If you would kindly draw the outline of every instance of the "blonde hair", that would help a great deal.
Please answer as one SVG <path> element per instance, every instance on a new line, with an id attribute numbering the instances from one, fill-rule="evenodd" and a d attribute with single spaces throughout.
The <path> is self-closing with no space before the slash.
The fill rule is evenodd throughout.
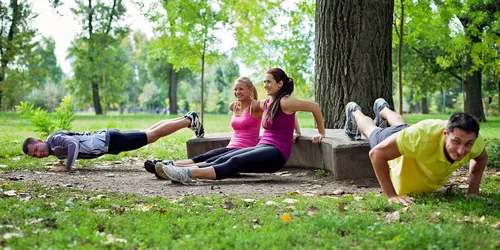
<path id="1" fill-rule="evenodd" d="M 249 88 L 253 88 L 252 94 L 251 98 L 256 99 L 258 99 L 258 96 L 257 91 L 253 83 L 249 78 L 245 76 L 240 76 L 235 82 L 235 83 L 240 82 L 245 83 L 245 85 Z"/>

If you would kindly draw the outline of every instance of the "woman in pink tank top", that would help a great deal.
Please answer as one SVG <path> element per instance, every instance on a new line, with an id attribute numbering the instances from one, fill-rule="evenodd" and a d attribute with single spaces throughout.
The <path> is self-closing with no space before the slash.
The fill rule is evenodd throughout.
<path id="1" fill-rule="evenodd" d="M 229 109 L 232 113 L 231 125 L 234 133 L 229 143 L 226 147 L 213 149 L 203 154 L 195 156 L 190 159 L 173 161 L 163 161 L 159 160 L 151 161 L 147 160 L 144 164 L 145 169 L 149 172 L 155 174 L 157 178 L 161 178 L 161 176 L 157 175 L 155 169 L 156 162 L 162 162 L 166 164 L 172 163 L 178 166 L 189 166 L 196 163 L 211 162 L 217 159 L 221 156 L 238 149 L 256 146 L 259 140 L 260 125 L 263 111 L 260 105 L 260 101 L 256 100 L 258 95 L 252 81 L 247 77 L 240 77 L 235 81 L 234 88 L 234 96 L 238 99 L 229 105 Z"/>
<path id="2" fill-rule="evenodd" d="M 258 173 L 270 173 L 278 171 L 286 162 L 289 159 L 294 138 L 294 129 L 300 134 L 296 125 L 295 113 L 299 111 L 312 112 L 318 128 L 318 133 L 312 139 L 312 143 L 318 144 L 325 135 L 325 131 L 322 114 L 317 103 L 313 102 L 294 98 L 290 96 L 294 89 L 293 80 L 287 76 L 285 72 L 278 68 L 272 68 L 266 72 L 264 80 L 264 85 L 268 98 L 260 104 L 263 111 L 263 117 L 262 124 L 264 132 L 260 141 L 257 146 L 253 147 L 240 149 L 227 154 L 210 163 L 197 164 L 189 168 L 178 167 L 171 164 L 167 165 L 160 163 L 156 163 L 156 169 L 159 175 L 166 177 L 175 182 L 188 183 L 195 179 L 221 179 L 226 178 L 237 173 L 249 172 Z"/>

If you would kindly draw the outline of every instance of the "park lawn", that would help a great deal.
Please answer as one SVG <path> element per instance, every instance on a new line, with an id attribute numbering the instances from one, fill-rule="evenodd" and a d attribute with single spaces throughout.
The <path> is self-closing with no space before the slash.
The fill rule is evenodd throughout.
<path id="1" fill-rule="evenodd" d="M 292 248 L 313 249 L 321 248 L 402 249 L 498 249 L 500 245 L 500 195 L 498 191 L 500 175 L 486 175 L 481 184 L 481 194 L 490 200 L 465 199 L 462 190 L 449 194 L 437 192 L 429 195 L 417 197 L 417 203 L 408 208 L 387 203 L 385 198 L 374 193 L 336 197 L 326 196 L 306 196 L 299 194 L 290 194 L 274 197 L 230 196 L 209 195 L 170 198 L 152 197 L 106 192 L 93 192 L 61 187 L 46 187 L 39 185 L 5 180 L 1 183 L 0 202 L 0 247 L 15 249 L 46 249 L 89 248 L 130 249 L 134 248 L 213 249 L 288 249 Z M 20 144 L 26 136 L 35 136 L 29 121 L 14 114 L 0 113 L 0 171 L 29 168 L 42 169 L 55 159 L 31 159 L 21 153 Z M 194 135 L 189 129 L 183 129 L 174 135 L 164 138 L 148 147 L 116 156 L 106 156 L 96 160 L 79 161 L 77 165 L 90 167 L 97 162 L 131 156 L 137 156 L 146 159 L 156 158 L 173 159 L 186 157 L 185 141 Z M 123 130 L 144 128 L 162 119 L 175 116 L 141 115 L 120 116 L 77 116 L 73 126 L 75 130 L 94 130 L 106 127 L 115 127 Z M 206 115 L 205 124 L 207 132 L 229 131 L 229 115 Z M 500 118 L 490 118 L 490 122 L 481 124 L 481 133 L 488 139 L 500 139 Z M 303 127 L 313 127 L 312 116 L 300 114 L 299 120 Z M 410 123 L 437 116 L 405 116 Z"/>

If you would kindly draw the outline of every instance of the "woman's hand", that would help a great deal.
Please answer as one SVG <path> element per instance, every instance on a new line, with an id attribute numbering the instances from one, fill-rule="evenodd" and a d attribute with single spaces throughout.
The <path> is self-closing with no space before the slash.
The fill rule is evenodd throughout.
<path id="1" fill-rule="evenodd" d="M 317 134 L 312 137 L 312 141 L 314 144 L 318 144 L 321 143 L 322 138 L 325 137 L 325 136 L 319 133 Z"/>
<path id="2" fill-rule="evenodd" d="M 300 138 L 301 133 L 299 132 L 295 132 L 293 136 L 293 143 L 296 143 L 298 138 L 299 136 Z"/>

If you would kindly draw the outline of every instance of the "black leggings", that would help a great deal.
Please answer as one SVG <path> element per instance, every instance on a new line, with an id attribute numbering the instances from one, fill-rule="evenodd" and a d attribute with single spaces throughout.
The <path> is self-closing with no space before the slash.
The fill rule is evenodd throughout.
<path id="1" fill-rule="evenodd" d="M 119 154 L 120 152 L 133 150 L 138 149 L 148 144 L 147 136 L 145 132 L 137 131 L 130 131 L 122 132 L 118 130 L 114 129 L 108 129 L 109 137 L 109 145 L 108 154 Z"/>
<path id="2" fill-rule="evenodd" d="M 225 148 L 219 148 L 213 149 L 204 153 L 203 154 L 192 157 L 191 159 L 194 163 L 205 162 L 211 162 L 228 153 L 234 151 L 238 149 L 236 148 L 229 148 L 223 147 Z"/>
<path id="3" fill-rule="evenodd" d="M 258 144 L 257 146 L 253 147 L 236 150 L 218 158 L 218 159 L 210 163 L 198 164 L 197 166 L 201 168 L 212 167 L 214 168 L 216 175 L 216 179 L 223 179 L 238 173 L 273 173 L 279 170 L 287 161 L 279 149 L 271 145 L 263 144 Z"/>

